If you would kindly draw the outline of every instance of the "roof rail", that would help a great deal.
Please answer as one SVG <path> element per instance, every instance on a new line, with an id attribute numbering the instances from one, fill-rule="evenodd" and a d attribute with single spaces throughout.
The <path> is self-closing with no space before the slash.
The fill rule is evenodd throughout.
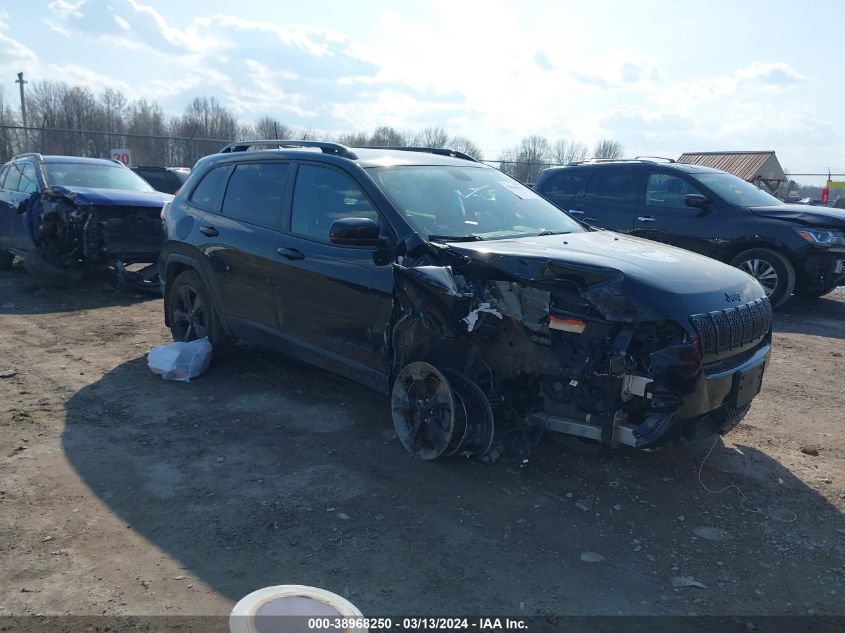
<path id="1" fill-rule="evenodd" d="M 307 140 L 292 140 L 272 139 L 270 140 L 254 140 L 229 143 L 220 150 L 219 153 L 227 153 L 249 151 L 251 148 L 261 146 L 278 149 L 301 148 L 319 148 L 324 153 L 351 159 L 356 159 L 359 157 L 346 146 L 341 144 L 330 142 Z"/>
<path id="2" fill-rule="evenodd" d="M 361 149 L 376 149 L 395 150 L 428 153 L 471 161 L 474 162 L 480 162 L 468 154 L 448 148 L 417 147 L 411 146 L 366 146 Z"/>
<path id="3" fill-rule="evenodd" d="M 11 160 L 15 160 L 27 157 L 34 157 L 41 161 L 43 156 L 39 153 L 33 152 L 29 152 L 13 156 Z"/>
<path id="4" fill-rule="evenodd" d="M 665 161 L 668 163 L 675 163 L 676 161 L 675 159 L 657 156 L 636 156 L 634 160 L 658 160 Z"/>

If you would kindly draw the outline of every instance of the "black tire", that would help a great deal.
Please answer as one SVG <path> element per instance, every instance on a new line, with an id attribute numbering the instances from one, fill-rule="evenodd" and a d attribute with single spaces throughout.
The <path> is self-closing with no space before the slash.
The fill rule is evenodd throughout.
<path id="1" fill-rule="evenodd" d="M 773 308 L 777 308 L 785 303 L 792 294 L 795 287 L 796 279 L 794 268 L 787 258 L 775 251 L 769 249 L 757 248 L 742 252 L 732 259 L 730 264 L 753 276 L 763 287 Z"/>
<path id="2" fill-rule="evenodd" d="M 218 355 L 228 348 L 231 342 L 222 327 L 217 309 L 209 292 L 198 273 L 191 269 L 178 274 L 168 288 L 168 320 L 174 341 L 188 342 L 207 336 L 212 344 L 214 354 Z"/>
<path id="3" fill-rule="evenodd" d="M 794 294 L 799 297 L 818 298 L 828 294 L 837 288 L 837 282 L 832 282 L 826 286 L 815 286 L 807 287 L 797 286 L 794 290 Z"/>
<path id="4" fill-rule="evenodd" d="M 40 282 L 46 285 L 61 288 L 73 288 L 78 286 L 84 281 L 84 272 L 80 269 L 70 269 L 60 267 L 51 262 L 43 249 L 36 247 L 27 252 L 23 259 L 23 263 L 28 272 Z"/>
<path id="5" fill-rule="evenodd" d="M 14 261 L 15 256 L 13 254 L 6 251 L 0 250 L 0 270 L 7 270 L 11 269 Z"/>

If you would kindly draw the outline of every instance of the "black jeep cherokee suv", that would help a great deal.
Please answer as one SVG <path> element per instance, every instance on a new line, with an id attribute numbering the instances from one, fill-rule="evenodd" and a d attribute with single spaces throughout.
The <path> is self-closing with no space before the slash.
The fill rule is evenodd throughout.
<path id="1" fill-rule="evenodd" d="M 670 244 L 706 255 L 740 268 L 761 282 L 773 307 L 781 306 L 793 293 L 804 296 L 822 296 L 845 282 L 845 211 L 784 203 L 753 185 L 725 172 L 695 165 L 634 159 L 630 160 L 592 160 L 544 170 L 534 188 L 563 210 L 590 224 Z"/>
<path id="2" fill-rule="evenodd" d="M 771 307 L 763 289 L 752 277 L 714 260 L 676 248 L 584 226 L 513 179 L 456 151 L 413 148 L 349 148 L 331 142 L 253 142 L 227 146 L 221 153 L 201 159 L 175 199 L 164 211 L 166 237 L 161 256 L 165 319 L 178 342 L 208 336 L 218 353 L 235 338 L 256 342 L 351 378 L 391 396 L 392 415 L 399 439 L 413 455 L 427 460 L 455 452 L 493 459 L 508 438 L 532 436 L 526 430 L 547 429 L 616 445 L 650 447 L 685 434 L 725 432 L 741 420 L 760 388 L 770 351 Z"/>

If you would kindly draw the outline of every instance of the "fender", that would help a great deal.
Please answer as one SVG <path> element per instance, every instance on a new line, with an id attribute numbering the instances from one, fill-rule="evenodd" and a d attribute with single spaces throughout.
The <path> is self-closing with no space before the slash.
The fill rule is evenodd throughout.
<path id="1" fill-rule="evenodd" d="M 216 285 L 212 283 L 211 278 L 203 265 L 193 256 L 182 253 L 170 253 L 163 258 L 165 262 L 163 269 L 164 275 L 162 275 L 162 288 L 164 300 L 164 315 L 165 325 L 170 326 L 169 319 L 168 293 L 166 287 L 166 281 L 171 278 L 171 270 L 175 264 L 181 264 L 195 271 L 201 278 L 203 283 L 211 295 L 214 304 L 213 308 L 219 320 L 224 331 L 227 335 L 231 336 L 232 332 L 228 322 L 223 314 L 221 314 L 217 308 L 219 304 L 219 298 Z"/>

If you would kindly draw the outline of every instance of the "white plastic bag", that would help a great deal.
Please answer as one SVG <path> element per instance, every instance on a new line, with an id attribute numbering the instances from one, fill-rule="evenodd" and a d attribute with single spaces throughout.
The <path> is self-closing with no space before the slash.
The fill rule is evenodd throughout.
<path id="1" fill-rule="evenodd" d="M 212 356 L 212 346 L 210 340 L 206 337 L 190 342 L 178 342 L 157 346 L 150 350 L 147 358 L 149 367 L 152 372 L 161 375 L 163 379 L 187 382 L 203 373 L 209 366 Z"/>

